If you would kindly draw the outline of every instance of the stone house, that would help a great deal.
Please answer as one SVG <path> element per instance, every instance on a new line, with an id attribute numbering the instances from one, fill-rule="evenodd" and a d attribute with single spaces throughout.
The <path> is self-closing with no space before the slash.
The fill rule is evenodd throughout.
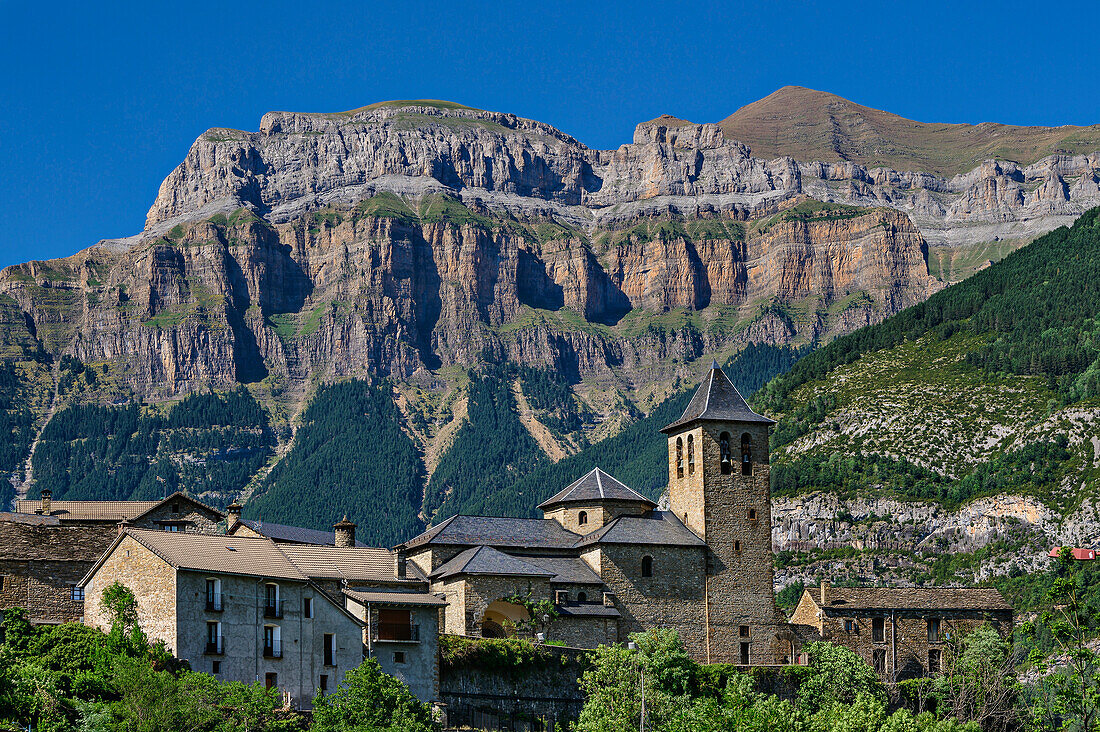
<path id="1" fill-rule="evenodd" d="M 84 613 L 83 596 L 79 581 L 118 535 L 118 524 L 125 522 L 137 527 L 167 531 L 215 532 L 224 517 L 220 512 L 179 492 L 159 501 L 53 501 L 50 491 L 44 489 L 39 500 L 15 500 L 13 512 L 0 513 L 0 611 L 17 607 L 25 608 L 29 621 L 40 624 L 80 621 Z"/>
<path id="2" fill-rule="evenodd" d="M 987 624 L 1005 636 L 1012 632 L 1014 611 L 995 588 L 901 588 L 829 587 L 823 583 L 818 590 L 805 590 L 791 618 L 791 623 L 807 639 L 824 640 L 849 647 L 875 668 L 884 681 L 896 681 L 941 671 L 947 648 L 980 625 Z"/>
<path id="3" fill-rule="evenodd" d="M 256 520 L 242 519 L 241 514 L 243 507 L 236 502 L 227 507 L 227 522 L 226 531 L 228 535 L 241 536 L 266 537 L 279 544 L 298 544 L 340 546 L 356 546 L 363 547 L 367 545 L 354 539 L 354 527 L 347 519 L 334 525 L 334 531 L 324 531 Z M 350 536 L 348 532 L 349 525 L 352 529 Z"/>
<path id="4" fill-rule="evenodd" d="M 759 665 L 789 662 L 795 651 L 793 633 L 774 603 L 770 523 L 768 437 L 772 421 L 752 411 L 725 374 L 714 364 L 679 420 L 665 427 L 669 458 L 669 511 L 658 510 L 656 504 L 597 468 L 540 505 L 543 519 L 454 516 L 396 548 L 431 580 L 431 590 L 446 597 L 445 631 L 466 635 L 494 636 L 519 630 L 545 633 L 545 638 L 584 648 L 624 640 L 630 633 L 656 627 L 676 628 L 692 656 L 701 661 Z M 529 617 L 536 601 L 552 601 L 555 610 L 544 617 Z"/>
<path id="5" fill-rule="evenodd" d="M 281 689 L 296 708 L 309 708 L 314 696 L 336 688 L 346 672 L 359 665 L 370 647 L 364 641 L 382 636 L 382 644 L 403 649 L 405 657 L 378 657 L 383 669 L 404 679 L 421 699 L 432 702 L 438 694 L 437 643 L 435 621 L 440 600 L 427 596 L 427 580 L 415 574 L 410 578 L 396 577 L 397 563 L 390 551 L 369 548 L 278 545 L 268 538 L 125 529 L 80 582 L 85 591 L 85 623 L 105 629 L 110 624 L 101 603 L 104 590 L 117 581 L 131 589 L 137 598 L 139 621 L 150 638 L 163 641 L 174 655 L 189 662 L 192 668 L 228 680 L 263 683 Z M 405 609 L 405 628 L 396 627 L 400 618 L 389 609 Z M 349 592 L 385 597 L 370 598 L 367 606 Z"/>

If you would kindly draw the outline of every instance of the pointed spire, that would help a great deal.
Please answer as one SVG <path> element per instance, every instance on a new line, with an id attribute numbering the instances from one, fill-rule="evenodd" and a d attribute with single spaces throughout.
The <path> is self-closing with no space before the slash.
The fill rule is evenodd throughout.
<path id="1" fill-rule="evenodd" d="M 720 367 L 716 359 L 712 359 L 712 363 L 711 368 L 713 370 L 720 370 Z"/>
<path id="2" fill-rule="evenodd" d="M 667 433 L 699 420 L 715 420 L 770 424 L 774 421 L 758 414 L 752 410 L 725 373 L 719 366 L 716 361 L 712 361 L 712 365 L 681 417 L 660 430 Z"/>

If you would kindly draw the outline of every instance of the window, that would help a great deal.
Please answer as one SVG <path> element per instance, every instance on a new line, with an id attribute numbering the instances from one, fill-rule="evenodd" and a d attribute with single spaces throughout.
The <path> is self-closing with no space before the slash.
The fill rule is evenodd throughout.
<path id="1" fill-rule="evenodd" d="M 578 514 L 578 524 L 583 526 L 583 525 L 587 524 L 588 516 L 586 511 L 580 511 Z"/>
<path id="2" fill-rule="evenodd" d="M 754 508 L 750 508 L 748 511 L 748 520 L 753 521 L 757 521 L 757 510 Z"/>
<path id="3" fill-rule="evenodd" d="M 939 673 L 941 670 L 941 649 L 929 649 L 928 654 L 928 673 Z"/>
<path id="4" fill-rule="evenodd" d="M 750 633 L 750 628 L 746 625 L 740 625 L 739 628 L 739 636 L 745 638 L 749 637 Z"/>
<path id="5" fill-rule="evenodd" d="M 927 622 L 928 638 L 928 642 L 932 643 L 936 643 L 940 642 L 940 618 L 929 618 Z"/>
<path id="6" fill-rule="evenodd" d="M 734 544 L 734 548 L 735 552 L 740 553 L 741 551 L 741 544 L 740 540 L 735 540 Z"/>
<path id="7" fill-rule="evenodd" d="M 179 532 L 179 525 L 175 524 L 163 524 L 163 530 L 167 532 Z"/>
<path id="8" fill-rule="evenodd" d="M 174 502 L 171 509 L 173 514 L 178 515 L 179 515 L 180 511 L 180 507 L 178 502 Z"/>
<path id="9" fill-rule="evenodd" d="M 653 560 L 651 556 L 647 555 L 642 557 L 641 564 L 641 577 L 653 577 Z"/>
<path id="10" fill-rule="evenodd" d="M 266 585 L 264 617 L 273 618 L 281 618 L 283 614 L 278 584 L 270 583 Z"/>
<path id="11" fill-rule="evenodd" d="M 206 579 L 206 610 L 216 612 L 223 611 L 223 606 L 221 588 L 221 581 L 217 579 Z"/>
<path id="12" fill-rule="evenodd" d="M 216 675 L 220 673 L 220 660 L 213 660 L 211 666 L 212 675 Z"/>
<path id="13" fill-rule="evenodd" d="M 583 591 L 579 592 L 578 591 L 577 600 L 579 603 L 583 603 L 587 601 L 587 596 L 586 592 Z"/>
<path id="14" fill-rule="evenodd" d="M 281 645 L 281 631 L 279 626 L 265 625 L 263 630 L 264 632 L 264 645 L 263 656 L 266 658 L 282 658 Z"/>
<path id="15" fill-rule="evenodd" d="M 687 451 L 688 455 L 687 459 L 688 463 L 688 474 L 693 475 L 695 471 L 694 445 L 693 436 L 688 434 L 687 441 Z"/>
<path id="16" fill-rule="evenodd" d="M 223 645 L 221 629 L 221 624 L 218 622 L 207 622 L 206 654 L 217 654 L 219 655 L 223 653 Z"/>
<path id="17" fill-rule="evenodd" d="M 747 642 L 740 642 L 740 665 L 748 665 L 750 662 L 750 644 Z"/>
<path id="18" fill-rule="evenodd" d="M 77 602 L 84 602 L 84 590 L 82 587 L 74 585 L 71 589 L 71 597 L 72 601 Z"/>
<path id="19" fill-rule="evenodd" d="M 885 642 L 885 618 L 881 617 L 872 618 L 872 642 L 881 643 Z"/>
<path id="20" fill-rule="evenodd" d="M 873 665 L 874 669 L 880 676 L 886 673 L 886 649 L 875 649 L 873 652 Z"/>
<path id="21" fill-rule="evenodd" d="M 276 688 L 278 684 L 277 673 L 273 672 L 269 672 L 265 674 L 265 688 L 270 689 Z"/>
<path id="22" fill-rule="evenodd" d="M 319 687 L 319 691 L 322 695 L 326 693 L 328 689 L 328 675 L 322 674 L 320 677 Z"/>
<path id="23" fill-rule="evenodd" d="M 844 619 L 844 632 L 852 635 L 855 631 L 855 623 L 853 619 Z"/>
<path id="24" fill-rule="evenodd" d="M 1 575 L 0 576 L 0 592 L 2 592 L 4 587 L 4 582 L 5 576 Z"/>
<path id="25" fill-rule="evenodd" d="M 418 640 L 417 634 L 418 628 L 412 624 L 411 611 L 406 609 L 381 608 L 378 612 L 378 623 L 376 639 L 380 640 L 403 641 L 413 641 Z"/>
<path id="26" fill-rule="evenodd" d="M 309 597 L 303 597 L 303 614 L 305 618 L 313 618 L 313 598 Z"/>
<path id="27" fill-rule="evenodd" d="M 676 441 L 676 468 L 677 478 L 684 478 L 683 448 L 683 440 L 679 436 Z"/>
<path id="28" fill-rule="evenodd" d="M 719 437 L 720 457 L 720 472 L 724 475 L 728 475 L 732 472 L 730 445 L 730 435 L 726 432 L 722 432 Z"/>
<path id="29" fill-rule="evenodd" d="M 742 475 L 747 476 L 752 476 L 752 469 L 751 444 L 751 437 L 749 433 L 743 433 L 741 437 L 741 457 Z"/>
<path id="30" fill-rule="evenodd" d="M 393 654 L 393 660 L 395 664 L 404 664 L 406 659 L 405 658 L 405 651 L 395 651 Z"/>
<path id="31" fill-rule="evenodd" d="M 554 593 L 554 604 L 561 605 L 567 603 L 569 599 L 569 594 L 567 590 L 556 590 Z"/>
<path id="32" fill-rule="evenodd" d="M 335 666 L 336 650 L 335 634 L 324 634 L 324 666 Z"/>

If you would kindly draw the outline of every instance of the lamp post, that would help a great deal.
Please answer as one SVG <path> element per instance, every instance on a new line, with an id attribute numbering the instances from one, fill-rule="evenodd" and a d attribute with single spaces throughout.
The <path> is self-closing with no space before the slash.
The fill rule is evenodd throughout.
<path id="1" fill-rule="evenodd" d="M 641 682 L 641 700 L 640 721 L 639 728 L 640 732 L 645 732 L 645 697 L 644 674 L 644 666 L 639 661 L 639 666 Z M 627 645 L 628 649 L 632 651 L 637 651 L 637 645 L 632 640 Z"/>

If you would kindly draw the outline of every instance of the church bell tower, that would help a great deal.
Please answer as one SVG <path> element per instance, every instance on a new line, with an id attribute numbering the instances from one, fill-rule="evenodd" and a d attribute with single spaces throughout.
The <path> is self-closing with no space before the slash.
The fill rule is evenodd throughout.
<path id="1" fill-rule="evenodd" d="M 768 442 L 773 421 L 754 412 L 715 361 L 681 417 L 661 430 L 668 437 L 670 511 L 709 545 L 705 585 L 706 661 L 750 665 L 783 663 L 790 655 L 789 627 L 775 605 L 773 583 L 774 571 L 771 535 L 770 477 Z"/>

